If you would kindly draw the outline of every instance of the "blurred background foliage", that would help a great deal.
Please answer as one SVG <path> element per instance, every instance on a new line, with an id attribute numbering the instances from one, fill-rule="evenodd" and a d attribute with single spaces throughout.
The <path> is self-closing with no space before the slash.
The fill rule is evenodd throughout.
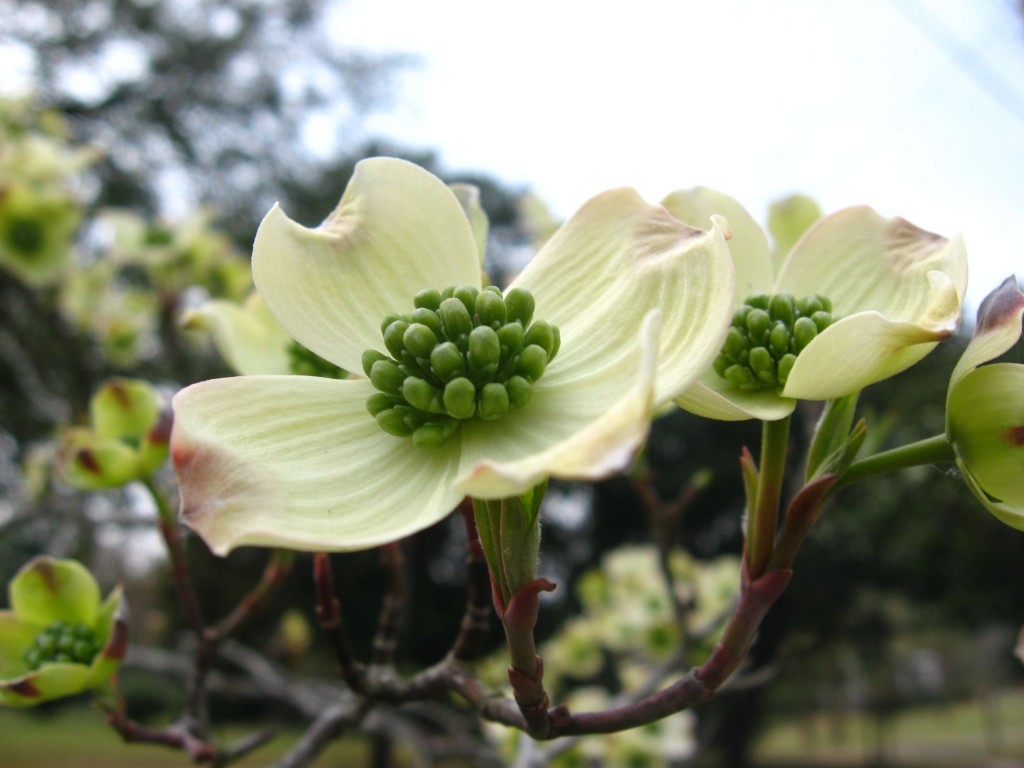
<path id="1" fill-rule="evenodd" d="M 188 383 L 230 373 L 208 343 L 179 328 L 181 310 L 215 295 L 240 300 L 250 289 L 248 250 L 258 221 L 275 200 L 301 222 L 314 225 L 334 207 L 358 159 L 380 153 L 407 157 L 450 181 L 475 183 L 491 222 L 488 267 L 496 282 L 517 269 L 551 225 L 536 199 L 496 178 L 441 168 L 429 148 L 402 148 L 364 131 L 365 117 L 389 105 L 391 83 L 416 63 L 401 54 L 372 56 L 340 47 L 323 32 L 324 0 L 278 3 L 267 0 L 0 0 L 1 38 L 32 52 L 36 82 L 32 98 L 5 106 L 2 159 L 30 132 L 88 157 L 65 158 L 60 185 L 84 213 L 66 266 L 53 280 L 29 281 L 3 270 L 0 280 L 0 582 L 36 553 L 80 558 L 107 584 L 126 582 L 137 642 L 174 647 L 182 625 L 145 498 L 133 488 L 83 495 L 52 479 L 53 442 L 62 426 L 85 421 L 89 396 L 112 374 L 147 378 L 168 395 Z M 955 475 L 930 467 L 883 478 L 843 492 L 826 513 L 799 557 L 793 585 L 766 620 L 751 659 L 762 683 L 727 692 L 699 714 L 696 735 L 706 764 L 748 766 L 755 736 L 768 717 L 814 711 L 866 711 L 879 718 L 918 701 L 984 699 L 991 691 L 1022 682 L 1012 655 L 1014 633 L 1023 616 L 1024 542 L 976 506 Z M 663 499 L 672 499 L 697 475 L 705 479 L 670 542 L 701 562 L 740 553 L 743 500 L 737 461 L 742 446 L 757 447 L 756 424 L 709 422 L 678 411 L 656 420 L 647 450 L 633 475 L 591 486 L 556 485 L 546 501 L 543 572 L 561 584 L 544 606 L 541 634 L 553 636 L 582 602 L 572 584 L 617 546 L 650 542 L 658 531 L 637 491 L 638 478 L 648 478 Z M 411 575 L 400 657 L 410 665 L 428 665 L 445 653 L 465 604 L 464 535 L 459 520 L 448 520 L 402 544 Z M 870 389 L 860 400 L 876 445 L 897 444 L 942 432 L 946 381 L 966 341 L 951 339 L 910 371 Z M 301 556 L 287 585 L 240 639 L 305 672 L 333 676 L 335 667 L 315 636 L 309 560 Z M 214 616 L 229 610 L 257 578 L 267 554 L 249 549 L 218 560 L 191 538 L 188 551 L 207 607 Z M 367 651 L 381 594 L 382 569 L 374 552 L 337 557 L 336 581 L 359 650 Z M 125 692 L 156 713 L 173 705 L 167 687 L 128 671 Z M 326 122 L 336 136 L 329 147 L 310 145 L 311 125 Z M 797 436 L 807 436 L 817 414 L 806 403 L 794 422 Z M 797 438 L 794 459 L 807 443 Z"/>

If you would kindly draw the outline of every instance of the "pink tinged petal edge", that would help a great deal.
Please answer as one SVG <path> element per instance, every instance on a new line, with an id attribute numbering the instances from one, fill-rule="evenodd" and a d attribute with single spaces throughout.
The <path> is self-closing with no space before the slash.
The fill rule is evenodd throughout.
<path id="1" fill-rule="evenodd" d="M 183 521 L 199 533 L 215 553 L 222 555 L 241 545 L 274 546 L 310 551 L 348 551 L 370 548 L 420 531 L 446 516 L 463 496 L 451 487 L 457 464 L 458 442 L 427 451 L 414 446 L 410 440 L 384 434 L 366 410 L 366 398 L 375 391 L 367 380 L 336 380 L 291 376 L 262 376 L 215 380 L 187 387 L 174 398 L 176 417 L 171 449 L 181 487 Z"/>
<path id="2" fill-rule="evenodd" d="M 1009 350 L 1021 336 L 1024 313 L 1024 295 L 1018 286 L 1016 277 L 1011 275 L 982 301 L 978 311 L 974 334 L 951 376 L 947 399 L 962 378 L 980 365 L 988 362 Z"/>
<path id="3" fill-rule="evenodd" d="M 444 183 L 417 165 L 393 158 L 373 158 L 359 163 L 336 210 L 314 230 L 295 223 L 276 205 L 263 220 L 255 238 L 253 256 L 253 279 L 267 307 L 285 330 L 302 345 L 345 370 L 359 371 L 362 352 L 369 348 L 384 349 L 379 326 L 385 315 L 412 311 L 414 294 L 423 289 L 465 284 L 480 288 L 481 278 L 476 241 L 470 225 L 456 197 Z"/>

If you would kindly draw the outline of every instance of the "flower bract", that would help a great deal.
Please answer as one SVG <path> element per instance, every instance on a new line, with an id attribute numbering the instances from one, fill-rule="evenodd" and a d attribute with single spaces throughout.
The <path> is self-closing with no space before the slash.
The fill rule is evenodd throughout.
<path id="1" fill-rule="evenodd" d="M 366 404 L 378 391 L 369 379 L 330 380 L 316 377 L 250 376 L 199 383 L 176 395 L 172 455 L 181 485 L 183 518 L 219 554 L 244 544 L 333 551 L 367 548 L 414 533 L 445 517 L 465 495 L 494 500 L 524 493 L 548 477 L 597 479 L 625 467 L 646 435 L 652 406 L 680 395 L 715 358 L 726 331 L 736 288 L 723 224 L 713 223 L 708 232 L 692 228 L 626 188 L 597 195 L 563 226 L 502 296 L 506 304 L 516 288 L 531 293 L 536 315 L 561 330 L 558 356 L 533 387 L 529 403 L 499 419 L 469 418 L 441 445 L 421 445 L 381 430 Z M 253 273 L 262 300 L 291 337 L 316 354 L 348 371 L 362 371 L 366 351 L 388 355 L 381 322 L 414 312 L 414 296 L 452 286 L 482 291 L 478 241 L 458 199 L 441 181 L 415 165 L 388 157 L 360 162 L 337 209 L 315 230 L 300 226 L 275 207 L 262 222 L 254 244 Z"/>
<path id="2" fill-rule="evenodd" d="M 102 685 L 114 674 L 126 651 L 127 626 L 121 614 L 121 588 L 115 589 L 102 601 L 99 588 L 90 573 L 77 561 L 38 557 L 23 566 L 8 586 L 10 609 L 0 611 L 0 704 L 16 707 L 25 707 L 76 694 Z"/>
<path id="3" fill-rule="evenodd" d="M 947 396 L 946 415 L 946 434 L 955 452 L 957 464 L 968 486 L 984 507 L 1003 522 L 1019 530 L 1024 530 L 1024 365 L 1011 363 L 987 363 L 1005 353 L 1021 338 L 1024 298 L 1014 277 L 1010 277 L 983 301 L 979 310 L 974 335 L 952 374 Z"/>
<path id="4" fill-rule="evenodd" d="M 729 339 L 735 356 L 720 361 L 675 402 L 698 415 L 727 420 L 754 418 L 777 421 L 793 411 L 797 399 L 822 400 L 845 396 L 906 369 L 957 330 L 967 278 L 966 253 L 960 236 L 948 239 L 921 229 L 901 218 L 885 218 L 866 206 L 847 208 L 814 222 L 790 248 L 796 232 L 813 220 L 817 210 L 806 200 L 794 200 L 790 206 L 776 209 L 773 230 L 777 231 L 776 265 L 765 233 L 744 208 L 727 196 L 704 187 L 670 194 L 662 203 L 682 222 L 701 227 L 712 213 L 726 216 L 734 233 L 729 245 L 736 267 L 735 323 L 745 322 Z M 811 302 L 804 318 L 791 310 L 803 302 Z"/>

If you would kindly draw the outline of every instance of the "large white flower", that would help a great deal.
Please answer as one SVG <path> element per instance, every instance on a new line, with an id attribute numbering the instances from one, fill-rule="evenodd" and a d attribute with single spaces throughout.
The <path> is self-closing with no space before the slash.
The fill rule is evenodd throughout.
<path id="1" fill-rule="evenodd" d="M 297 376 L 251 376 L 202 382 L 176 395 L 172 454 L 181 485 L 183 518 L 220 554 L 242 544 L 334 551 L 367 548 L 408 535 L 441 520 L 466 494 L 486 500 L 524 493 L 548 477 L 596 479 L 625 467 L 646 435 L 652 406 L 678 396 L 713 362 L 727 330 L 736 288 L 724 228 L 716 223 L 707 232 L 687 227 L 661 207 L 646 203 L 632 190 L 620 188 L 594 197 L 555 235 L 508 289 L 530 291 L 536 303 L 534 316 L 560 328 L 561 344 L 542 378 L 532 382 L 529 402 L 497 419 L 466 418 L 443 443 L 428 446 L 384 432 L 367 408 L 379 390 L 367 379 L 332 380 Z M 315 230 L 297 225 L 276 206 L 263 221 L 254 245 L 253 272 L 259 294 L 285 330 L 306 348 L 348 371 L 366 370 L 367 350 L 371 361 L 388 353 L 381 334 L 382 319 L 413 311 L 413 298 L 423 290 L 466 285 L 473 293 L 481 289 L 478 249 L 471 226 L 455 196 L 438 178 L 407 162 L 379 157 L 359 164 L 337 209 Z"/>
<path id="2" fill-rule="evenodd" d="M 787 253 L 782 248 L 780 263 L 774 263 L 765 234 L 749 213 L 732 198 L 709 189 L 699 188 L 670 194 L 662 203 L 680 220 L 692 226 L 704 226 L 712 213 L 727 217 L 733 232 L 730 247 L 736 266 L 736 308 L 741 308 L 749 296 L 786 294 L 798 300 L 816 295 L 831 303 L 830 317 L 819 324 L 811 340 L 802 339 L 782 385 L 742 388 L 711 369 L 676 402 L 682 407 L 703 416 L 726 420 L 754 418 L 772 421 L 791 414 L 797 399 L 822 400 L 845 396 L 908 368 L 957 330 L 967 279 L 966 254 L 961 236 L 946 238 L 921 229 L 901 218 L 885 218 L 866 206 L 844 209 L 815 222 Z M 779 364 L 762 354 L 766 368 Z M 779 321 L 772 307 L 770 322 Z M 779 357 L 790 351 L 781 344 Z"/>

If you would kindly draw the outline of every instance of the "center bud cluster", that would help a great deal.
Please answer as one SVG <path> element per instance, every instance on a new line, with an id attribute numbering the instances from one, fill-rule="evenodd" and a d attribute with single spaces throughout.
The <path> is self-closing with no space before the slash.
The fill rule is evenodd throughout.
<path id="1" fill-rule="evenodd" d="M 63 662 L 70 663 L 90 664 L 101 648 L 94 631 L 82 623 L 71 624 L 58 620 L 49 625 L 39 633 L 34 642 L 23 654 L 23 659 L 30 670 L 36 670 L 45 663 Z"/>
<path id="2" fill-rule="evenodd" d="M 799 299 L 784 293 L 771 295 L 757 294 L 749 297 L 735 313 L 724 345 L 714 364 L 714 371 L 741 390 L 781 389 L 785 384 L 799 354 L 817 335 L 834 322 L 831 301 L 826 297 L 815 294 Z"/>
<path id="3" fill-rule="evenodd" d="M 466 419 L 494 420 L 527 404 L 532 396 L 532 388 L 557 353 L 561 342 L 558 328 L 543 321 L 532 321 L 536 301 L 528 291 L 516 287 L 504 295 L 493 285 L 482 290 L 469 286 L 422 290 L 414 297 L 414 310 L 408 314 L 387 316 L 381 326 L 384 344 L 391 356 L 372 349 L 363 353 L 361 366 L 378 392 L 368 399 L 366 408 L 385 432 L 400 437 L 411 436 L 416 445 L 437 446 L 449 439 Z"/>

